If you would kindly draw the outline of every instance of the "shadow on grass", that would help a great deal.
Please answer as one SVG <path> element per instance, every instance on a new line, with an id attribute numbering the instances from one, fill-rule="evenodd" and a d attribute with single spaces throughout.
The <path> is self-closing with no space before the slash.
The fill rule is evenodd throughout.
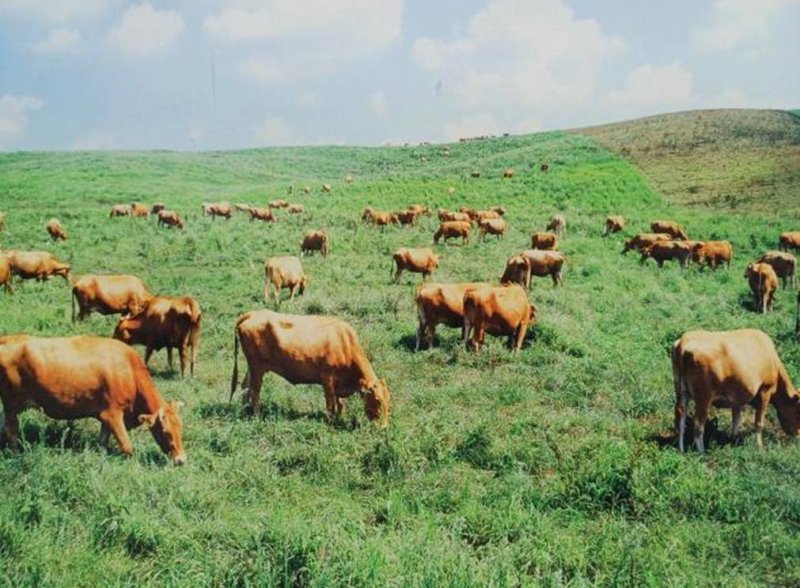
<path id="1" fill-rule="evenodd" d="M 260 420 L 281 420 L 286 421 L 311 420 L 325 423 L 329 422 L 326 412 L 321 410 L 307 412 L 280 405 L 274 402 L 262 402 Z M 201 418 L 218 418 L 230 420 L 254 419 L 255 415 L 251 406 L 239 404 L 235 398 L 232 403 L 220 402 L 203 405 L 199 410 Z M 346 430 L 350 431 L 358 429 L 360 426 L 354 412 L 358 407 L 352 407 L 343 417 L 335 417 L 330 423 L 331 427 L 337 430 Z"/>
<path id="2" fill-rule="evenodd" d="M 738 439 L 731 436 L 730 432 L 719 428 L 717 418 L 713 418 L 706 422 L 704 433 L 704 443 L 707 450 L 717 446 L 739 445 L 742 444 L 744 438 L 748 433 L 743 432 Z M 677 432 L 673 430 L 653 434 L 646 437 L 647 441 L 654 443 L 662 449 L 672 448 L 678 451 L 678 436 Z M 684 446 L 687 451 L 694 451 L 694 430 L 693 421 L 690 417 L 687 421 L 684 437 Z"/>
<path id="3" fill-rule="evenodd" d="M 759 313 L 753 294 L 740 294 L 738 299 L 738 303 L 740 307 L 749 312 L 755 313 Z"/>

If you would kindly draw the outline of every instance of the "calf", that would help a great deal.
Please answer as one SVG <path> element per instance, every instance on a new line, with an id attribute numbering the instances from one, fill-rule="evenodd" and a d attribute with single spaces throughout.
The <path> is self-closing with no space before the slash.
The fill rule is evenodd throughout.
<path id="1" fill-rule="evenodd" d="M 702 266 L 705 265 L 715 269 L 724 263 L 729 269 L 732 256 L 732 247 L 729 241 L 709 241 L 707 242 L 695 242 L 692 247 L 692 260 L 697 264 Z"/>
<path id="2" fill-rule="evenodd" d="M 493 219 L 484 219 L 479 222 L 479 232 L 481 240 L 485 241 L 486 234 L 496 235 L 499 239 L 504 236 L 506 229 L 506 222 L 501 218 L 495 218 Z"/>
<path id="3" fill-rule="evenodd" d="M 670 260 L 676 260 L 683 268 L 687 267 L 692 251 L 690 244 L 680 241 L 658 241 L 647 247 L 641 248 L 641 257 L 640 261 L 643 265 L 648 258 L 652 258 L 656 260 L 659 268 L 662 268 L 665 261 Z"/>
<path id="4" fill-rule="evenodd" d="M 398 283 L 404 270 L 411 272 L 423 274 L 423 280 L 429 278 L 438 265 L 441 257 L 428 248 L 401 248 L 393 253 L 393 266 L 390 271 L 394 273 L 393 279 L 394 283 Z"/>
<path id="5" fill-rule="evenodd" d="M 270 208 L 263 208 L 251 207 L 248 211 L 250 215 L 251 222 L 257 220 L 265 222 L 276 222 L 276 218 L 272 209 Z"/>
<path id="6" fill-rule="evenodd" d="M 149 215 L 149 210 L 147 205 L 142 203 L 137 203 L 135 202 L 131 204 L 131 216 L 135 218 L 147 218 Z"/>
<path id="7" fill-rule="evenodd" d="M 534 232 L 531 236 L 531 249 L 550 250 L 558 250 L 557 236 L 551 232 Z"/>
<path id="8" fill-rule="evenodd" d="M 494 336 L 508 336 L 508 347 L 516 352 L 521 348 L 528 326 L 534 324 L 536 319 L 536 308 L 528 303 L 527 294 L 523 288 L 515 284 L 507 284 L 499 287 L 485 286 L 465 291 L 463 303 L 464 315 L 464 342 L 467 347 L 479 352 L 483 344 L 486 332 Z"/>
<path id="9" fill-rule="evenodd" d="M 800 232 L 784 232 L 780 234 L 779 243 L 779 250 L 784 251 L 788 251 L 791 249 L 800 250 Z"/>
<path id="10" fill-rule="evenodd" d="M 46 230 L 50 236 L 53 241 L 63 240 L 67 240 L 67 234 L 63 227 L 58 219 L 52 218 L 47 222 L 46 226 Z"/>
<path id="11" fill-rule="evenodd" d="M 293 256 L 272 257 L 265 263 L 265 274 L 264 297 L 266 301 L 270 301 L 270 283 L 274 288 L 276 305 L 280 306 L 281 300 L 280 294 L 282 288 L 290 288 L 290 300 L 293 300 L 296 292 L 303 295 L 308 283 L 308 279 L 304 272 L 299 258 Z"/>
<path id="12" fill-rule="evenodd" d="M 765 313 L 772 309 L 774 302 L 775 293 L 778 288 L 778 279 L 771 265 L 764 263 L 752 263 L 747 266 L 745 274 L 755 298 L 755 303 L 756 307 L 761 313 Z"/>
<path id="13" fill-rule="evenodd" d="M 180 229 L 184 229 L 184 223 L 180 215 L 176 211 L 162 210 L 157 213 L 158 223 L 159 226 L 173 227 L 174 226 Z"/>
<path id="14" fill-rule="evenodd" d="M 141 279 L 131 275 L 90 275 L 83 276 L 74 282 L 72 290 L 72 322 L 76 320 L 76 302 L 79 310 L 77 319 L 83 321 L 94 311 L 104 315 L 115 314 L 135 314 L 152 296 Z"/>
<path id="15" fill-rule="evenodd" d="M 759 263 L 768 263 L 773 269 L 777 277 L 781 279 L 784 289 L 788 287 L 794 288 L 795 284 L 796 265 L 797 265 L 795 256 L 787 252 L 777 251 L 769 251 L 756 261 Z"/>
<path id="16" fill-rule="evenodd" d="M 671 241 L 672 239 L 671 235 L 664 233 L 658 233 L 654 234 L 642 233 L 634 236 L 625 242 L 622 254 L 626 254 L 630 250 L 641 250 L 659 241 Z"/>
<path id="17" fill-rule="evenodd" d="M 560 237 L 562 233 L 566 231 L 567 224 L 564 215 L 558 214 L 554 215 L 546 227 L 548 231 L 552 231 L 556 235 Z"/>
<path id="18" fill-rule="evenodd" d="M 417 333 L 415 349 L 419 352 L 423 339 L 428 346 L 432 348 L 437 324 L 443 324 L 449 327 L 462 329 L 461 336 L 463 340 L 464 314 L 463 300 L 466 290 L 489 285 L 484 283 L 470 283 L 448 284 L 435 283 L 427 284 L 422 283 L 418 286 L 415 297 L 415 301 L 419 322 Z"/>
<path id="19" fill-rule="evenodd" d="M 124 216 L 131 216 L 132 212 L 131 206 L 127 204 L 119 204 L 112 206 L 109 216 L 109 218 L 119 217 Z"/>
<path id="20" fill-rule="evenodd" d="M 461 238 L 464 245 L 469 244 L 471 229 L 471 223 L 467 221 L 446 221 L 441 223 L 438 229 L 434 235 L 434 243 L 438 244 L 439 240 L 443 237 L 446 245 L 447 240 L 453 238 Z"/>
<path id="21" fill-rule="evenodd" d="M 612 215 L 607 217 L 605 223 L 604 236 L 624 230 L 626 222 L 624 217 L 616 215 Z"/>
<path id="22" fill-rule="evenodd" d="M 300 245 L 301 251 L 304 254 L 310 254 L 316 251 L 320 251 L 323 256 L 327 256 L 329 249 L 329 238 L 327 232 L 323 230 L 315 230 L 306 233 Z"/>
<path id="23" fill-rule="evenodd" d="M 678 223 L 671 221 L 656 220 L 651 223 L 651 231 L 654 233 L 665 233 L 670 235 L 673 239 L 680 240 L 687 240 L 688 236 L 681 226 Z"/>

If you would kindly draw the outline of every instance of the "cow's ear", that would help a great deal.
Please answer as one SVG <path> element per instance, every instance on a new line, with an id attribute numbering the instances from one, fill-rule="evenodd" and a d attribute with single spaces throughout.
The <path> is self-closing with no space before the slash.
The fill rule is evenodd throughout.
<path id="1" fill-rule="evenodd" d="M 153 414 L 144 414 L 139 416 L 139 424 L 149 427 L 148 428 L 152 427 L 155 423 L 159 415 L 157 412 Z"/>

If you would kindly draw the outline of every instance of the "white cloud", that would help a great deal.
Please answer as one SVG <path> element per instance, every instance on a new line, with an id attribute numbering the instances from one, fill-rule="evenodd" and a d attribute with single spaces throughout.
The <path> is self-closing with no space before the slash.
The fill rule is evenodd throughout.
<path id="1" fill-rule="evenodd" d="M 623 88 L 609 93 L 606 100 L 611 106 L 620 107 L 676 107 L 689 105 L 692 99 L 693 79 L 692 73 L 677 62 L 662 66 L 655 66 L 648 64 L 639 66 L 630 73 Z"/>
<path id="2" fill-rule="evenodd" d="M 112 4 L 112 0 L 0 0 L 0 12 L 16 16 L 42 19 L 54 22 L 60 22 L 83 16 L 90 16 L 102 12 Z"/>
<path id="3" fill-rule="evenodd" d="M 292 142 L 294 135 L 292 128 L 281 118 L 273 114 L 269 114 L 263 121 L 256 125 L 255 132 L 259 144 L 269 146 L 277 146 L 286 145 Z"/>
<path id="4" fill-rule="evenodd" d="M 49 35 L 32 46 L 33 51 L 40 54 L 73 53 L 79 49 L 82 41 L 81 34 L 73 29 L 59 28 L 51 31 Z"/>
<path id="5" fill-rule="evenodd" d="M 306 108 L 314 108 L 318 103 L 318 99 L 316 94 L 313 91 L 307 90 L 301 93 L 298 98 L 298 101 L 300 105 Z"/>
<path id="6" fill-rule="evenodd" d="M 271 58 L 267 57 L 262 58 L 253 56 L 240 63 L 237 68 L 240 74 L 254 81 L 264 84 L 271 84 L 285 79 L 286 75 L 284 68 Z"/>
<path id="7" fill-rule="evenodd" d="M 176 11 L 160 11 L 153 9 L 149 2 L 128 8 L 125 12 L 119 25 L 109 31 L 108 36 L 109 41 L 124 53 L 132 57 L 141 58 L 150 57 L 162 51 L 177 39 L 184 29 L 184 20 Z"/>
<path id="8" fill-rule="evenodd" d="M 89 151 L 108 150 L 113 149 L 115 145 L 113 137 L 109 132 L 95 132 L 80 136 L 74 142 L 72 146 L 72 150 L 85 151 Z"/>
<path id="9" fill-rule="evenodd" d="M 383 91 L 376 91 L 369 97 L 369 109 L 373 116 L 377 118 L 382 118 L 386 116 L 387 112 L 387 100 Z"/>
<path id="10" fill-rule="evenodd" d="M 36 97 L 17 97 L 9 94 L 0 95 L 0 148 L 4 148 L 23 135 L 26 129 L 30 112 L 38 110 L 44 105 L 43 101 Z"/>
<path id="11" fill-rule="evenodd" d="M 692 31 L 692 39 L 695 45 L 702 49 L 712 51 L 725 51 L 734 49 L 751 40 L 762 40 L 768 37 L 770 23 L 780 11 L 788 6 L 800 4 L 800 0 L 716 0 L 714 4 L 712 22 L 709 26 L 697 28 Z"/>

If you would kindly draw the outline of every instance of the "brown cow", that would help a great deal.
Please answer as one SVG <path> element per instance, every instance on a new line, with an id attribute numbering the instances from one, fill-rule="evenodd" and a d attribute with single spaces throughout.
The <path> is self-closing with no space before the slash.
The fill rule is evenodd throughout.
<path id="1" fill-rule="evenodd" d="M 784 251 L 788 251 L 791 249 L 800 250 L 800 232 L 784 232 L 780 234 L 779 243 L 779 250 Z"/>
<path id="2" fill-rule="evenodd" d="M 544 277 L 550 276 L 553 282 L 553 286 L 563 285 L 563 268 L 566 258 L 562 252 L 546 250 L 526 250 L 519 254 L 508 259 L 504 273 L 501 279 L 501 283 L 516 283 L 528 290 L 530 289 L 532 276 Z"/>
<path id="3" fill-rule="evenodd" d="M 654 233 L 665 233 L 670 235 L 674 240 L 686 240 L 689 238 L 687 234 L 684 230 L 678 223 L 671 221 L 656 220 L 651 223 L 651 231 Z"/>
<path id="4" fill-rule="evenodd" d="M 631 250 L 641 250 L 659 241 L 671 241 L 672 239 L 671 235 L 664 233 L 641 233 L 632 237 L 625 242 L 623 251 L 620 253 L 625 254 Z"/>
<path id="5" fill-rule="evenodd" d="M 249 399 L 255 414 L 260 415 L 260 395 L 263 376 L 272 371 L 292 384 L 320 384 L 324 387 L 328 417 L 342 414 L 345 399 L 355 393 L 362 396 L 367 417 L 371 420 L 377 420 L 382 428 L 388 424 L 390 396 L 385 380 L 378 379 L 352 327 L 340 319 L 329 316 L 306 316 L 281 314 L 267 310 L 259 310 L 246 313 L 237 320 L 234 353 L 234 366 L 231 383 L 231 400 L 238 381 L 238 349 L 240 344 L 248 365 L 248 371 L 241 386 L 247 385 Z"/>
<path id="6" fill-rule="evenodd" d="M 441 223 L 438 229 L 434 235 L 434 243 L 438 244 L 439 240 L 443 237 L 446 245 L 448 239 L 455 238 L 461 238 L 464 245 L 469 244 L 471 229 L 471 223 L 467 221 L 446 221 Z"/>
<path id="7" fill-rule="evenodd" d="M 481 172 L 478 170 L 473 170 L 470 172 L 470 176 L 473 178 L 480 178 L 481 176 Z"/>
<path id="8" fill-rule="evenodd" d="M 414 300 L 416 305 L 419 322 L 415 350 L 420 351 L 423 338 L 428 347 L 432 348 L 437 324 L 443 324 L 449 327 L 462 329 L 461 336 L 463 340 L 464 317 L 463 302 L 465 292 L 469 289 L 480 287 L 489 287 L 484 283 L 466 283 L 448 284 L 436 283 L 424 284 L 418 286 Z"/>
<path id="9" fill-rule="evenodd" d="M 459 210 L 460 213 L 465 214 L 469 217 L 469 220 L 476 220 L 478 217 L 478 211 L 470 207 L 462 206 Z M 455 220 L 463 220 L 461 219 L 452 219 Z"/>
<path id="10" fill-rule="evenodd" d="M 506 168 L 503 172 L 502 177 L 505 178 L 513 178 L 515 174 L 515 170 L 512 168 Z"/>
<path id="11" fill-rule="evenodd" d="M 331 184 L 325 183 L 326 184 L 322 184 L 322 191 L 328 193 L 332 192 L 332 186 Z"/>
<path id="12" fill-rule="evenodd" d="M 466 290 L 463 299 L 464 319 L 464 342 L 467 347 L 479 352 L 483 344 L 486 332 L 494 336 L 508 335 L 508 347 L 516 352 L 521 348 L 528 326 L 535 324 L 537 312 L 535 306 L 529 304 L 525 290 L 517 284 L 506 284 L 498 287 L 486 286 Z"/>
<path id="13" fill-rule="evenodd" d="M 800 423 L 800 399 L 778 355 L 772 340 L 763 331 L 752 329 L 716 332 L 694 331 L 685 333 L 672 347 L 672 366 L 676 399 L 675 410 L 675 424 L 681 453 L 685 450 L 684 443 L 688 404 L 691 399 L 695 404 L 694 427 L 694 441 L 698 451 L 704 452 L 703 432 L 706 420 L 711 406 L 730 407 L 732 411 L 732 433 L 735 438 L 740 435 L 742 407 L 747 404 L 755 406 L 755 429 L 757 447 L 763 448 L 762 433 L 768 405 L 772 403 L 776 408 L 781 426 L 788 436 L 796 437 Z"/>
<path id="14" fill-rule="evenodd" d="M 271 208 L 267 208 L 251 207 L 248 212 L 249 212 L 251 221 L 259 220 L 265 222 L 276 222 L 276 218 L 272 209 Z"/>
<path id="15" fill-rule="evenodd" d="M 163 203 L 156 203 L 152 206 L 151 210 L 151 214 L 153 214 L 157 215 L 161 210 L 165 210 L 167 206 Z"/>
<path id="16" fill-rule="evenodd" d="M 175 226 L 180 229 L 184 229 L 184 223 L 181 217 L 177 212 L 168 210 L 162 210 L 157 213 L 158 221 L 158 225 L 161 226 L 171 227 Z"/>
<path id="17" fill-rule="evenodd" d="M 109 216 L 109 218 L 119 217 L 124 216 L 131 216 L 132 210 L 131 206 L 127 204 L 119 204 L 112 206 Z"/>
<path id="18" fill-rule="evenodd" d="M 755 298 L 756 309 L 762 313 L 766 313 L 773 308 L 775 294 L 778 288 L 778 279 L 772 266 L 767 263 L 752 263 L 747 266 L 745 274 Z"/>
<path id="19" fill-rule="evenodd" d="M 282 199 L 278 199 L 269 202 L 268 205 L 269 208 L 273 208 L 277 209 L 288 208 L 289 204 L 286 200 Z"/>
<path id="20" fill-rule="evenodd" d="M 135 218 L 147 218 L 149 215 L 149 210 L 146 204 L 135 202 L 131 204 L 131 216 Z"/>
<path id="21" fill-rule="evenodd" d="M 10 263 L 12 275 L 16 275 L 23 279 L 35 279 L 38 281 L 44 281 L 55 275 L 59 275 L 69 282 L 71 265 L 57 261 L 54 255 L 48 252 L 38 251 L 11 251 L 5 253 Z"/>
<path id="22" fill-rule="evenodd" d="M 723 264 L 729 267 L 732 256 L 732 247 L 729 241 L 710 241 L 706 242 L 695 242 L 692 247 L 692 260 L 699 265 L 706 265 L 714 269 Z"/>
<path id="23" fill-rule="evenodd" d="M 76 301 L 79 309 L 78 320 L 85 320 L 93 310 L 103 315 L 116 314 L 135 314 L 152 296 L 141 279 L 131 275 L 89 275 L 81 276 L 73 285 L 72 292 L 72 322 L 76 319 L 75 305 Z"/>
<path id="24" fill-rule="evenodd" d="M 756 261 L 759 263 L 766 263 L 771 265 L 777 276 L 781 279 L 784 289 L 788 287 L 794 288 L 795 284 L 795 278 L 797 262 L 795 256 L 787 252 L 777 251 L 769 251 Z"/>
<path id="25" fill-rule="evenodd" d="M 395 215 L 401 225 L 413 225 L 417 224 L 419 212 L 412 210 L 405 210 L 401 211 L 398 211 Z"/>
<path id="26" fill-rule="evenodd" d="M 472 218 L 468 213 L 462 212 L 451 212 L 444 209 L 440 209 L 437 213 L 440 222 L 453 221 L 471 222 Z"/>
<path id="27" fill-rule="evenodd" d="M 232 216 L 234 210 L 229 203 L 225 202 L 219 203 L 204 203 L 202 206 L 203 216 L 211 216 L 214 221 L 217 216 L 222 217 L 229 221 Z"/>
<path id="28" fill-rule="evenodd" d="M 287 212 L 290 214 L 300 214 L 304 212 L 304 206 L 301 204 L 290 204 L 287 208 Z"/>
<path id="29" fill-rule="evenodd" d="M 323 230 L 313 230 L 306 233 L 300 245 L 301 251 L 304 254 L 309 254 L 314 251 L 320 251 L 323 256 L 327 256 L 329 249 L 329 238 L 327 232 Z"/>
<path id="30" fill-rule="evenodd" d="M 477 210 L 474 214 L 473 220 L 479 223 L 483 220 L 498 219 L 502 216 L 499 213 L 493 210 Z"/>
<path id="31" fill-rule="evenodd" d="M 365 222 L 372 222 L 372 218 L 374 213 L 376 212 L 374 208 L 370 206 L 366 206 L 362 211 L 361 220 Z"/>
<path id="32" fill-rule="evenodd" d="M 499 239 L 504 236 L 506 229 L 506 222 L 501 218 L 495 218 L 493 219 L 486 219 L 479 221 L 479 233 L 482 241 L 485 241 L 486 233 L 496 235 Z"/>
<path id="33" fill-rule="evenodd" d="M 11 277 L 12 279 L 11 263 L 9 258 L 5 253 L 0 253 L 0 286 L 4 286 L 7 293 L 11 295 L 12 291 Z"/>
<path id="34" fill-rule="evenodd" d="M 533 249 L 548 250 L 558 250 L 557 236 L 553 233 L 549 232 L 534 232 L 531 236 L 531 246 Z"/>
<path id="35" fill-rule="evenodd" d="M 491 206 L 489 210 L 496 212 L 498 215 L 503 216 L 506 214 L 506 209 L 502 206 Z"/>
<path id="36" fill-rule="evenodd" d="M 19 448 L 19 414 L 29 408 L 40 408 L 48 417 L 64 420 L 93 417 L 101 421 L 101 441 L 106 442 L 112 433 L 124 455 L 131 456 L 134 451 L 126 430 L 144 424 L 149 427 L 156 442 L 176 466 L 187 462 L 182 443 L 182 424 L 179 414 L 180 403 L 164 402 L 141 358 L 129 347 L 111 339 L 87 336 L 60 338 L 42 338 L 23 335 L 0 337 L 0 394 L 4 415 L 4 436 L 11 448 Z"/>
<path id="37" fill-rule="evenodd" d="M 311 186 L 305 185 L 303 188 L 303 193 L 306 194 L 310 194 L 311 192 Z"/>
<path id="38" fill-rule="evenodd" d="M 349 174 L 344 177 L 344 181 L 348 184 L 352 184 L 353 183 L 355 179 L 353 175 Z"/>
<path id="39" fill-rule="evenodd" d="M 53 241 L 63 240 L 67 240 L 68 237 L 66 232 L 58 219 L 52 218 L 47 222 L 46 226 L 46 230 L 50 236 Z"/>
<path id="40" fill-rule="evenodd" d="M 411 272 L 423 274 L 423 280 L 429 278 L 432 273 L 438 266 L 441 257 L 428 248 L 401 248 L 393 253 L 393 266 L 390 271 L 394 271 L 393 282 L 398 283 L 404 270 Z"/>
<path id="41" fill-rule="evenodd" d="M 546 228 L 546 229 L 553 232 L 560 237 L 562 233 L 566 231 L 567 224 L 564 216 L 560 214 L 557 214 L 552 217 Z"/>
<path id="42" fill-rule="evenodd" d="M 625 227 L 626 223 L 624 217 L 617 215 L 611 215 L 606 218 L 605 225 L 604 236 L 610 234 L 622 231 Z"/>
<path id="43" fill-rule="evenodd" d="M 397 215 L 393 213 L 378 211 L 373 211 L 371 215 L 368 219 L 368 221 L 378 226 L 399 225 L 400 223 L 399 219 Z"/>
<path id="44" fill-rule="evenodd" d="M 188 296 L 178 297 L 156 296 L 147 301 L 136 314 L 122 317 L 117 324 L 113 337 L 130 345 L 140 344 L 145 346 L 145 364 L 149 363 L 152 353 L 166 347 L 169 367 L 173 368 L 172 355 L 172 348 L 178 348 L 180 357 L 181 377 L 184 377 L 187 360 L 190 360 L 190 372 L 193 377 L 199 343 L 202 316 L 199 306 L 194 298 Z"/>
<path id="45" fill-rule="evenodd" d="M 662 268 L 665 261 L 671 260 L 675 260 L 684 268 L 688 266 L 688 262 L 692 253 L 692 248 L 689 243 L 681 241 L 657 241 L 651 245 L 641 249 L 641 257 L 640 261 L 643 265 L 648 258 L 652 258 L 656 260 L 659 268 Z"/>
<path id="46" fill-rule="evenodd" d="M 281 299 L 280 295 L 282 288 L 290 288 L 290 302 L 294 297 L 296 292 L 303 295 L 308 283 L 308 279 L 303 270 L 300 259 L 294 256 L 283 256 L 269 258 L 265 265 L 265 274 L 264 297 L 266 301 L 270 301 L 270 283 L 274 287 L 275 295 L 276 305 L 280 307 Z"/>
<path id="47" fill-rule="evenodd" d="M 408 211 L 414 212 L 419 215 L 430 215 L 430 208 L 427 206 L 419 204 L 413 204 L 407 207 Z"/>
<path id="48" fill-rule="evenodd" d="M 234 205 L 235 209 L 242 212 L 246 212 L 249 213 L 249 211 L 253 208 L 251 205 L 243 203 L 238 203 Z"/>

